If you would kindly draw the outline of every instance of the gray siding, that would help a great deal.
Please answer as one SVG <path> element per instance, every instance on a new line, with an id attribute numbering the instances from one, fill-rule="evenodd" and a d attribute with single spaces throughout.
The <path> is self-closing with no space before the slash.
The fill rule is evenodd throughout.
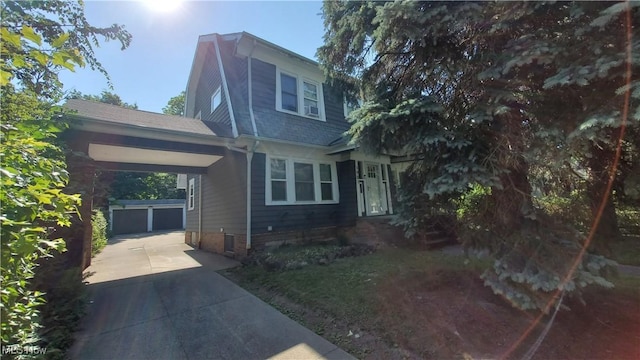
<path id="1" fill-rule="evenodd" d="M 219 232 L 222 227 L 225 233 L 242 234 L 246 233 L 246 156 L 240 153 L 228 151 L 223 158 L 208 168 L 208 173 L 202 176 L 202 211 L 203 215 L 202 222 L 202 232 Z M 195 210 L 187 210 L 187 218 L 186 231 L 198 231 L 198 212 L 199 206 L 198 201 L 199 193 L 198 175 L 190 175 L 189 179 L 195 177 Z"/>
<path id="2" fill-rule="evenodd" d="M 195 96 L 195 106 L 194 115 L 201 111 L 201 118 L 205 123 L 210 122 L 218 125 L 212 128 L 217 135 L 228 137 L 232 135 L 231 121 L 226 100 L 227 95 L 222 87 L 221 91 L 222 95 L 221 103 L 212 114 L 211 111 L 211 97 L 216 89 L 222 85 L 220 72 L 217 60 L 214 46 L 210 45 L 207 49 L 204 63 L 202 73 L 199 79 Z"/>
<path id="3" fill-rule="evenodd" d="M 356 222 L 358 209 L 357 200 L 357 190 L 355 164 L 356 163 L 352 160 L 341 162 L 337 162 L 337 168 L 340 197 L 340 206 L 341 204 L 339 215 L 340 224 L 346 226 L 353 226 Z"/>
<path id="4" fill-rule="evenodd" d="M 198 231 L 199 207 L 199 200 L 198 196 L 199 186 L 199 175 L 195 175 L 189 174 L 187 177 L 187 201 L 185 205 L 187 210 L 186 211 L 186 218 L 185 231 Z M 189 210 L 189 206 L 188 202 L 189 196 L 189 191 L 188 184 L 191 179 L 194 179 L 195 186 L 194 187 L 195 198 L 193 210 Z"/>
<path id="5" fill-rule="evenodd" d="M 249 112 L 248 95 L 248 62 L 247 58 L 241 58 L 232 56 L 234 50 L 235 42 L 219 42 L 222 60 L 232 103 L 232 107 L 238 129 L 238 134 L 244 134 L 253 135 L 253 131 Z"/>
<path id="6" fill-rule="evenodd" d="M 253 58 L 252 63 L 253 109 L 259 136 L 296 142 L 319 145 L 328 145 L 340 137 L 350 127 L 343 115 L 342 97 L 337 95 L 325 84 L 323 89 L 326 117 L 326 122 L 281 112 L 276 110 L 276 66 Z"/>
<path id="7" fill-rule="evenodd" d="M 253 158 L 252 167 L 252 234 L 258 234 L 267 233 L 267 226 L 272 226 L 272 231 L 277 232 L 281 231 L 302 230 L 317 227 L 354 225 L 357 214 L 357 204 L 355 200 L 355 185 L 353 164 L 338 163 L 337 169 L 340 193 L 340 204 L 332 204 L 294 205 L 266 206 L 265 199 L 266 155 L 261 153 L 256 153 Z M 353 183 L 352 188 L 347 184 Z"/>

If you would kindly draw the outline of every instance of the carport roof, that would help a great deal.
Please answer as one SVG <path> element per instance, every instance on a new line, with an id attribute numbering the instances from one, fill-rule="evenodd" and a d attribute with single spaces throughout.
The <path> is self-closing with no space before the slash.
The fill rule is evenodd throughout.
<path id="1" fill-rule="evenodd" d="M 198 119 L 188 118 L 180 116 L 162 114 L 146 111 L 125 108 L 118 106 L 94 101 L 78 99 L 68 99 L 64 107 L 76 112 L 71 116 L 83 119 L 88 120 L 114 124 L 166 131 L 168 132 L 203 135 L 227 137 L 223 128 L 218 129 L 217 123 L 206 123 Z"/>

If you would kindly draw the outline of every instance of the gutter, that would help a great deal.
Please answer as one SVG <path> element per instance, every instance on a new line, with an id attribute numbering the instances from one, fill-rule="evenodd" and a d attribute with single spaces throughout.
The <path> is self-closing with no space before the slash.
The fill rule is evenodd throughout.
<path id="1" fill-rule="evenodd" d="M 234 138 L 238 138 L 238 133 L 236 121 L 233 109 L 230 95 L 227 81 L 221 57 L 218 42 L 218 37 L 217 35 L 213 37 L 214 48 L 216 52 L 216 56 L 221 76 L 222 83 L 225 93 L 225 97 L 227 104 L 232 126 L 232 131 Z"/>
<path id="2" fill-rule="evenodd" d="M 248 97 L 249 113 L 251 121 L 253 133 L 254 137 L 258 137 L 257 129 L 253 110 L 252 93 L 252 55 L 255 48 L 258 42 L 254 39 L 253 44 L 251 51 L 248 56 Z M 254 147 L 255 149 L 255 142 Z"/>

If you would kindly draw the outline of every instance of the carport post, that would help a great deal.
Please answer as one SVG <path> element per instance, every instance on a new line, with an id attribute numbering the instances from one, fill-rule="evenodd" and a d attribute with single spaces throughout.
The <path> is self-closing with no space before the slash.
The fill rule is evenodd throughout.
<path id="1" fill-rule="evenodd" d="M 95 173 L 95 162 L 88 155 L 88 143 L 86 139 L 75 137 L 68 137 L 63 135 L 61 138 L 65 140 L 72 151 L 67 152 L 66 157 L 67 170 L 69 175 L 69 181 L 63 192 L 70 194 L 80 194 L 81 198 L 81 203 L 78 207 L 78 214 L 71 214 L 71 225 L 68 227 L 57 227 L 54 236 L 64 239 L 67 249 L 66 255 L 67 259 L 67 265 L 72 267 L 77 266 L 84 270 L 91 264 L 92 232 L 91 216 L 92 217 L 93 184 Z"/>
<path id="2" fill-rule="evenodd" d="M 147 232 L 152 232 L 153 230 L 153 207 L 151 206 L 150 205 L 147 209 Z"/>

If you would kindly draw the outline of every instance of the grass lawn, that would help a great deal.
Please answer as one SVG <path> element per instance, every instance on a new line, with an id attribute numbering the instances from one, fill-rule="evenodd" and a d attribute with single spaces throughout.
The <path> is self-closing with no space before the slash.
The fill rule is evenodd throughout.
<path id="1" fill-rule="evenodd" d="M 265 271 L 263 267 L 249 266 L 229 270 L 224 274 L 292 318 L 359 358 L 488 358 L 499 357 L 506 352 L 535 316 L 514 309 L 492 293 L 478 277 L 486 264 L 479 260 L 467 260 L 462 256 L 448 255 L 438 251 L 419 251 L 395 248 L 388 248 L 366 256 L 339 259 L 329 265 L 310 265 L 297 270 L 281 271 Z M 559 316 L 542 349 L 535 358 L 590 358 L 608 354 L 620 359 L 640 357 L 640 352 L 629 340 L 637 336 L 636 343 L 640 338 L 637 324 L 640 320 L 640 278 L 622 277 L 617 280 L 618 290 L 594 289 L 593 293 L 584 295 L 588 304 L 585 308 L 578 301 L 566 300 L 572 311 Z M 514 353 L 515 357 L 522 356 L 543 325 L 537 327 L 533 335 Z M 588 341 L 590 334 L 604 341 Z M 576 340 L 573 336 L 577 330 L 584 335 Z M 628 338 L 620 337 L 620 331 L 626 332 Z M 287 249 L 288 257 L 292 249 Z"/>
<path id="2" fill-rule="evenodd" d="M 618 242 L 612 244 L 612 256 L 614 260 L 621 264 L 630 265 L 640 266 L 640 235 L 626 235 L 622 241 Z"/>

